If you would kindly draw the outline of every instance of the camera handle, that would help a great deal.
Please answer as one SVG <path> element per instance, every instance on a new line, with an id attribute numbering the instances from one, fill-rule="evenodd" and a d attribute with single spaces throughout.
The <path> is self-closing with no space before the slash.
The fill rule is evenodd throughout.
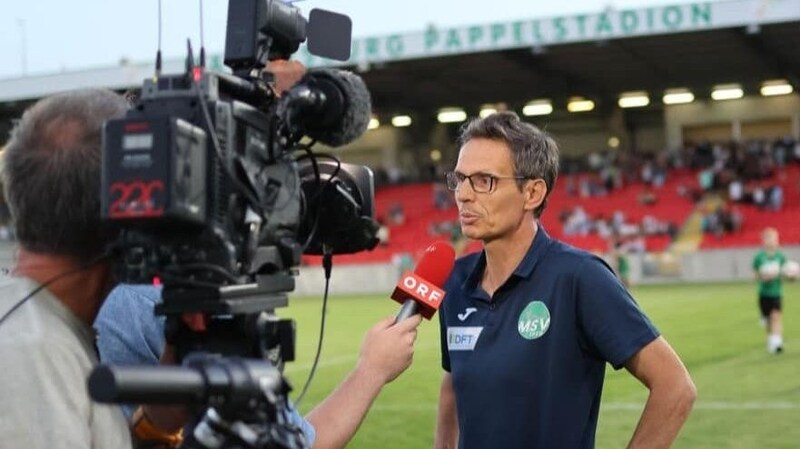
<path id="1" fill-rule="evenodd" d="M 204 415 L 197 423 L 182 445 L 181 449 L 242 448 L 263 449 L 304 449 L 310 447 L 301 429 L 291 423 L 288 417 L 288 410 L 275 410 L 276 417 L 275 422 L 258 424 L 226 420 L 216 408 L 209 407 Z"/>
<path id="2" fill-rule="evenodd" d="M 278 370 L 268 362 L 203 355 L 194 355 L 186 359 L 185 365 L 203 372 L 207 378 L 225 377 L 229 379 L 226 390 L 218 390 L 219 396 L 209 398 L 209 407 L 193 427 L 181 448 L 192 449 L 228 448 L 235 449 L 303 449 L 309 447 L 301 428 L 291 422 L 287 398 L 290 387 Z"/>

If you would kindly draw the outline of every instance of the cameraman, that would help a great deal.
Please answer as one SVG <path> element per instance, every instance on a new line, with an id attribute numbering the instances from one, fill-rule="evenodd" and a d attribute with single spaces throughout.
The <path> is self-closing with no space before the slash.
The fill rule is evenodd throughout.
<path id="1" fill-rule="evenodd" d="M 0 358 L 3 362 L 0 378 L 0 430 L 4 447 L 33 448 L 130 448 L 131 443 L 128 425 L 118 407 L 94 403 L 89 398 L 86 379 L 97 361 L 92 323 L 113 284 L 108 261 L 102 254 L 111 234 L 104 231 L 100 218 L 100 170 L 101 128 L 106 120 L 123 116 L 129 104 L 119 95 L 103 90 L 82 90 L 56 95 L 42 100 L 26 111 L 13 130 L 3 155 L 3 178 L 7 201 L 15 225 L 20 247 L 13 277 L 4 279 L 0 288 Z"/>

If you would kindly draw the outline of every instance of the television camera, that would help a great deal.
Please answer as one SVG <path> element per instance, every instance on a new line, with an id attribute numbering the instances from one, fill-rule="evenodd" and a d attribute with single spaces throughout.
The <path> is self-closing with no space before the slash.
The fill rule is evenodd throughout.
<path id="1" fill-rule="evenodd" d="M 309 70 L 298 84 L 280 95 L 273 90 L 264 67 L 272 60 L 289 58 L 306 39 L 310 53 L 342 60 L 349 58 L 351 21 L 344 15 L 313 9 L 307 21 L 296 7 L 277 0 L 233 0 L 229 1 L 224 62 L 233 74 L 206 72 L 202 50 L 199 64 L 195 66 L 190 45 L 185 74 L 160 76 L 160 57 L 156 77 L 144 81 L 139 98 L 125 117 L 107 122 L 104 130 L 101 193 L 103 217 L 120 232 L 111 249 L 115 274 L 120 282 L 162 285 L 162 301 L 155 312 L 166 316 L 166 338 L 174 347 L 182 367 L 98 367 L 90 378 L 90 393 L 96 401 L 122 403 L 192 404 L 198 416 L 186 443 L 195 447 L 305 447 L 301 432 L 287 419 L 289 385 L 280 373 L 284 362 L 294 360 L 294 321 L 277 318 L 274 309 L 286 306 L 302 254 L 322 255 L 328 272 L 332 255 L 372 249 L 377 243 L 372 172 L 366 167 L 343 163 L 311 148 L 318 141 L 333 147 L 353 141 L 365 131 L 371 115 L 369 93 L 360 77 L 349 72 L 329 69 Z"/>

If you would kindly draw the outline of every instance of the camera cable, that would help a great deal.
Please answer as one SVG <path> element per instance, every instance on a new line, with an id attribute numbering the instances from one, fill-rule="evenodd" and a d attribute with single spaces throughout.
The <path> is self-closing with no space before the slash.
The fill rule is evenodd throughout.
<path id="1" fill-rule="evenodd" d="M 328 245 L 323 245 L 323 266 L 325 274 L 325 282 L 323 300 L 319 338 L 315 357 L 310 372 L 301 392 L 295 401 L 295 405 L 299 406 L 307 391 L 313 378 L 317 368 L 321 352 L 323 341 L 325 326 L 327 311 L 327 305 L 329 293 L 329 287 L 332 268 L 332 259 L 333 255 L 332 250 Z"/>
<path id="2" fill-rule="evenodd" d="M 216 131 L 213 126 L 210 114 L 206 100 L 197 81 L 192 76 L 192 84 L 197 95 L 205 123 L 208 128 L 212 143 L 213 148 L 217 156 L 219 164 L 232 183 L 242 195 L 246 198 L 253 209 L 262 219 L 266 219 L 262 205 L 252 190 L 248 189 L 236 176 L 230 169 L 226 159 L 223 155 Z"/>

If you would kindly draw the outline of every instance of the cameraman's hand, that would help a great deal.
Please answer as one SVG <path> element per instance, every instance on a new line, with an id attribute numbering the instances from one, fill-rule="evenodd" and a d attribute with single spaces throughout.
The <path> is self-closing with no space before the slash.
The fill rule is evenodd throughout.
<path id="1" fill-rule="evenodd" d="M 306 73 L 306 68 L 302 63 L 292 60 L 276 60 L 269 61 L 263 70 L 274 75 L 274 90 L 277 95 L 280 96 L 296 84 Z"/>
<path id="2" fill-rule="evenodd" d="M 395 317 L 389 317 L 379 322 L 368 331 L 363 341 L 357 370 L 363 371 L 370 376 L 381 380 L 384 384 L 392 381 L 410 366 L 413 357 L 414 347 L 413 347 L 417 334 L 417 328 L 423 319 L 417 314 L 394 325 Z"/>

